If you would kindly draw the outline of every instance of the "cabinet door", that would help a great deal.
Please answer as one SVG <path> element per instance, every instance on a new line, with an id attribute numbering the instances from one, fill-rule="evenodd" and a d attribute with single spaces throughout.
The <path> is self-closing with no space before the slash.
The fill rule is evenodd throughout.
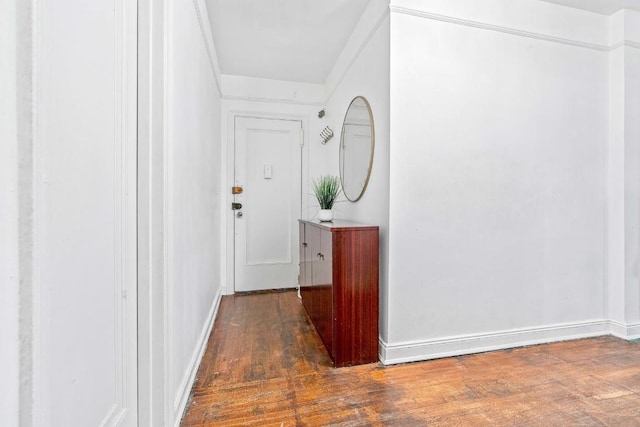
<path id="1" fill-rule="evenodd" d="M 311 262 L 312 264 L 311 252 L 307 238 L 307 229 L 310 227 L 306 227 L 305 223 L 301 222 L 299 228 L 299 233 L 300 245 L 299 252 L 300 265 L 299 284 L 302 292 L 302 288 L 307 287 L 312 285 L 312 269 Z"/>
<path id="2" fill-rule="evenodd" d="M 333 303 L 332 244 L 332 232 L 314 227 L 312 227 L 319 231 L 317 244 L 314 248 L 315 257 L 312 270 L 313 278 L 314 297 L 315 325 L 330 355 L 333 359 L 334 323 Z"/>
<path id="3" fill-rule="evenodd" d="M 304 307 L 329 353 L 333 358 L 333 311 L 331 258 L 332 254 L 331 245 L 331 233 L 309 223 L 301 223 L 301 265 L 300 276 L 301 294 Z"/>
<path id="4" fill-rule="evenodd" d="M 317 286 L 327 286 L 330 288 L 332 285 L 332 233 L 327 230 L 321 230 L 313 226 L 319 233 L 318 243 L 316 247 L 318 252 L 315 255 L 313 273 L 313 283 Z"/>
<path id="5" fill-rule="evenodd" d="M 300 223 L 300 237 L 301 241 L 300 246 L 301 257 L 300 266 L 300 287 L 302 302 L 312 322 L 315 322 L 315 311 L 313 285 L 313 271 L 315 260 L 315 255 L 319 246 L 319 231 L 313 227 L 305 223 Z"/>

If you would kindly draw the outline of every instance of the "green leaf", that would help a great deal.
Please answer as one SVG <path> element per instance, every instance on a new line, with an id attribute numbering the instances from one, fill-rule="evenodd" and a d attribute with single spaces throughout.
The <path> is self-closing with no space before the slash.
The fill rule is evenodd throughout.
<path id="1" fill-rule="evenodd" d="M 317 180 L 313 180 L 313 190 L 321 209 L 331 209 L 341 191 L 340 179 L 336 176 L 326 175 L 321 177 Z"/>

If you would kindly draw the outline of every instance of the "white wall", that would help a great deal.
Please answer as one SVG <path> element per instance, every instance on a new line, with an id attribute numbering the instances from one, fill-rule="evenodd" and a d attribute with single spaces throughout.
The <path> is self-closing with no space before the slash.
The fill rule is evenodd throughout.
<path id="1" fill-rule="evenodd" d="M 221 96 L 217 81 L 215 49 L 206 27 L 201 27 L 200 22 L 208 23 L 204 1 L 181 0 L 170 4 L 170 19 L 167 30 L 169 38 L 167 119 L 168 133 L 166 158 L 167 174 L 167 278 L 170 329 L 167 344 L 171 368 L 168 380 L 173 407 L 172 423 L 179 423 L 214 318 L 221 294 L 221 271 L 219 261 L 221 254 L 221 203 L 224 198 L 221 193 Z"/>
<path id="2" fill-rule="evenodd" d="M 473 8 L 467 1 L 437 2 L 394 1 L 391 10 L 391 118 L 389 256 L 389 331 L 384 356 L 386 363 L 418 359 L 604 332 L 605 155 L 608 132 L 608 53 L 598 44 L 606 38 L 606 18 L 532 1 L 518 2 L 518 7 L 498 0 Z M 585 34 L 588 24 L 603 31 Z"/>
<path id="3" fill-rule="evenodd" d="M 34 376 L 24 381 L 33 383 L 33 424 L 39 426 L 114 425 L 137 425 L 136 298 L 136 219 L 135 215 L 136 191 L 136 12 L 135 3 L 123 1 L 109 2 L 67 1 L 62 8 L 58 1 L 39 1 L 35 6 L 34 73 L 35 122 L 34 145 L 34 206 L 27 206 L 21 221 L 35 211 L 34 252 L 20 254 L 26 258 L 33 256 L 34 276 L 34 350 L 23 355 L 25 362 L 33 358 Z M 24 344 L 31 350 L 28 335 Z M 25 182 L 23 191 L 31 191 Z"/>
<path id="4" fill-rule="evenodd" d="M 324 152 L 326 168 L 321 174 L 328 173 L 339 175 L 339 150 L 342 125 L 348 106 L 355 96 L 364 96 L 371 105 L 374 120 L 375 146 L 371 176 L 366 191 L 358 202 L 354 203 L 341 196 L 341 201 L 334 206 L 335 217 L 380 226 L 380 274 L 379 278 L 380 294 L 380 334 L 383 339 L 387 337 L 388 320 L 387 316 L 388 296 L 387 266 L 388 261 L 389 177 L 389 43 L 390 42 L 388 1 L 371 1 L 364 13 L 327 80 L 329 96 L 324 121 L 334 130 L 335 136 L 327 145 Z M 318 174 L 311 174 L 310 178 L 317 178 Z"/>
<path id="5" fill-rule="evenodd" d="M 612 321 L 612 330 L 614 334 L 626 338 L 640 337 L 640 276 L 638 270 L 638 258 L 640 254 L 640 237 L 639 233 L 640 201 L 638 197 L 640 190 L 640 124 L 638 118 L 640 114 L 640 13 L 628 10 L 619 12 L 611 17 L 611 43 L 613 47 L 609 57 L 610 108 L 609 113 L 610 122 L 608 152 L 608 175 L 609 199 L 607 213 L 607 315 Z"/>
<path id="6" fill-rule="evenodd" d="M 0 63 L 0 91 L 3 95 L 0 99 L 0 161 L 0 232 L 3 242 L 0 246 L 0 326 L 0 377 L 2 381 L 0 385 L 0 425 L 9 426 L 18 425 L 19 413 L 19 340 L 18 313 L 19 301 L 18 240 L 18 151 L 16 101 L 17 97 L 17 48 L 17 10 L 15 1 L 3 1 L 0 5 L 0 54 L 3 59 Z"/>
<path id="7" fill-rule="evenodd" d="M 325 89 L 324 85 L 318 84 L 284 81 L 242 76 L 230 75 L 221 75 L 221 82 L 225 100 L 228 100 L 269 103 L 274 106 L 282 104 L 303 105 L 315 105 L 319 106 L 323 105 L 325 98 Z"/>

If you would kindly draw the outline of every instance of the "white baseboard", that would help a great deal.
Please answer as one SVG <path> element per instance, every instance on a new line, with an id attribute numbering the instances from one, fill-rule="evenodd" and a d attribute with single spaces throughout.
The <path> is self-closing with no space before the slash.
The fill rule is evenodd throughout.
<path id="1" fill-rule="evenodd" d="M 203 356 L 216 318 L 222 295 L 222 291 L 220 288 L 216 295 L 201 333 L 185 374 L 182 379 L 174 402 L 175 414 L 174 426 L 179 427 L 181 421 L 185 411 L 189 398 L 190 392 Z"/>
<path id="2" fill-rule="evenodd" d="M 611 321 L 602 319 L 584 322 L 560 324 L 536 328 L 527 328 L 490 333 L 449 337 L 422 341 L 416 341 L 390 344 L 380 340 L 379 353 L 380 361 L 385 365 L 427 360 L 524 346 L 612 334 Z M 640 325 L 634 325 L 633 331 L 640 332 Z"/>
<path id="3" fill-rule="evenodd" d="M 632 324 L 624 324 L 611 320 L 610 323 L 610 331 L 612 335 L 626 340 L 639 339 L 640 337 L 640 323 Z"/>

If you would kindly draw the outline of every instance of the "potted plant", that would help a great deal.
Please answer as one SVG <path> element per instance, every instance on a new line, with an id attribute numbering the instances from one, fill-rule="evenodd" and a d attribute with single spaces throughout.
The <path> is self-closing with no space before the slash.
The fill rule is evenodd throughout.
<path id="1" fill-rule="evenodd" d="M 337 198 L 341 191 L 341 186 L 339 177 L 330 175 L 325 175 L 316 180 L 313 181 L 313 190 L 321 209 L 318 215 L 318 219 L 322 222 L 329 222 L 333 220 L 333 215 L 332 208 Z"/>

